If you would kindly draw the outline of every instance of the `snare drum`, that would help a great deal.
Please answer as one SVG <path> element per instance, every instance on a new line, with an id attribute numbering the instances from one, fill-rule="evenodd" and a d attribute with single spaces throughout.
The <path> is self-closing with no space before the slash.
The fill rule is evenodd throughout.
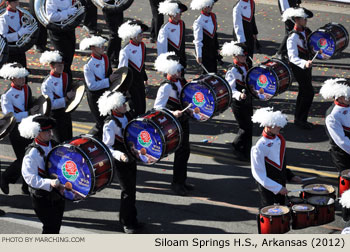
<path id="1" fill-rule="evenodd" d="M 301 194 L 301 198 L 306 199 L 313 196 L 326 196 L 330 197 L 334 199 L 336 198 L 336 193 L 335 195 L 336 190 L 335 189 L 332 185 L 322 184 L 309 184 L 307 185 L 303 185 L 302 187 L 308 190 L 303 191 Z"/>
<path id="2" fill-rule="evenodd" d="M 153 164 L 157 162 L 162 158 L 176 151 L 181 144 L 183 131 L 180 123 L 172 113 L 165 109 L 159 110 L 151 110 L 144 115 L 129 122 L 124 131 L 124 139 L 127 150 L 132 156 L 146 164 Z"/>
<path id="3" fill-rule="evenodd" d="M 339 178 L 339 184 L 338 195 L 340 198 L 343 193 L 345 191 L 350 189 L 350 169 L 348 169 L 343 171 L 342 171 Z"/>
<path id="4" fill-rule="evenodd" d="M 63 186 L 59 189 L 59 193 L 68 200 L 77 201 L 81 200 L 103 189 L 110 184 L 113 178 L 113 158 L 107 146 L 102 142 L 88 135 L 82 135 L 55 147 L 48 153 L 46 164 L 46 169 L 51 178 L 58 178 L 60 182 Z"/>
<path id="5" fill-rule="evenodd" d="M 335 201 L 333 198 L 326 196 L 313 196 L 309 198 L 308 197 L 307 202 L 312 205 L 315 206 L 315 225 L 320 225 L 332 222 L 335 218 Z"/>
<path id="6" fill-rule="evenodd" d="M 292 82 L 292 73 L 287 63 L 279 59 L 272 58 L 267 61 L 260 64 L 259 66 L 253 67 L 248 71 L 246 78 L 246 82 L 248 89 L 252 96 L 258 99 L 266 101 L 272 99 L 273 97 L 286 91 Z"/>
<path id="7" fill-rule="evenodd" d="M 232 91 L 230 86 L 225 79 L 217 75 L 213 74 L 207 74 L 202 76 L 198 79 L 196 79 L 186 84 L 181 91 L 180 97 L 182 107 L 187 107 L 190 103 L 193 106 L 185 111 L 190 114 L 191 117 L 201 122 L 206 121 L 210 119 L 214 116 L 219 114 L 223 112 L 230 106 L 232 99 Z"/>
<path id="8" fill-rule="evenodd" d="M 291 220 L 290 212 L 289 208 L 285 206 L 273 205 L 269 206 L 267 206 L 261 209 L 260 212 L 258 220 L 258 230 L 260 234 L 282 234 L 288 232 L 290 229 L 290 218 Z"/>
<path id="9" fill-rule="evenodd" d="M 293 197 L 289 197 L 288 199 L 289 203 L 290 208 L 291 207 L 297 204 L 302 204 L 304 203 L 304 199 L 303 199 L 299 197 L 291 196 Z"/>
<path id="10" fill-rule="evenodd" d="M 311 34 L 308 38 L 308 46 L 310 51 L 314 54 L 318 51 L 322 50 L 317 56 L 317 58 L 322 60 L 324 59 L 328 59 L 332 57 L 338 53 L 342 51 L 348 46 L 349 42 L 349 34 L 345 28 L 345 27 L 340 24 L 336 23 L 329 23 L 324 26 L 318 29 Z"/>
<path id="11" fill-rule="evenodd" d="M 315 222 L 315 207 L 309 204 L 296 204 L 292 206 L 292 228 L 294 229 L 298 229 L 305 228 L 311 226 L 313 226 Z"/>

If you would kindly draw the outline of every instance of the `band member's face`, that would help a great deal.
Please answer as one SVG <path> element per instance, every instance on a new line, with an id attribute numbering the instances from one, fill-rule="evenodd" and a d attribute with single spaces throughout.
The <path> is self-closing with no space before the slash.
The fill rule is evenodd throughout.
<path id="1" fill-rule="evenodd" d="M 350 98 L 348 99 L 347 99 L 343 96 L 342 96 L 338 98 L 337 101 L 342 104 L 349 105 L 350 105 Z"/>
<path id="2" fill-rule="evenodd" d="M 281 127 L 276 126 L 274 127 L 267 127 L 268 131 L 269 132 L 274 135 L 278 135 L 281 129 Z"/>
<path id="3" fill-rule="evenodd" d="M 117 113 L 118 112 L 124 114 L 127 112 L 127 106 L 125 102 L 123 105 L 124 106 L 119 107 L 115 109 Z"/>
<path id="4" fill-rule="evenodd" d="M 142 41 L 143 37 L 143 33 L 142 32 L 138 34 L 137 37 L 133 38 L 133 40 L 137 43 L 143 42 Z"/>
<path id="5" fill-rule="evenodd" d="M 236 58 L 238 61 L 238 62 L 242 63 L 246 63 L 246 55 L 240 55 L 236 56 Z"/>
<path id="6" fill-rule="evenodd" d="M 62 63 L 54 63 L 50 65 L 52 66 L 51 67 L 54 72 L 58 74 L 62 74 L 64 69 L 64 64 Z"/>
<path id="7" fill-rule="evenodd" d="M 307 24 L 307 19 L 303 18 L 295 18 L 295 23 L 300 26 L 305 27 Z"/>
<path id="8" fill-rule="evenodd" d="M 41 141 L 44 142 L 49 142 L 51 140 L 52 134 L 52 130 L 46 130 L 48 131 L 44 131 L 40 132 L 37 138 Z"/>
<path id="9" fill-rule="evenodd" d="M 91 48 L 93 53 L 98 55 L 102 55 L 104 52 L 104 46 L 98 47 L 92 46 Z"/>
<path id="10" fill-rule="evenodd" d="M 11 9 L 15 10 L 18 5 L 19 7 L 19 1 L 13 1 L 11 2 L 7 1 L 7 4 Z"/>
<path id="11" fill-rule="evenodd" d="M 180 13 L 182 12 L 178 13 L 174 16 L 170 16 L 170 17 L 173 21 L 177 22 L 182 19 L 181 18 L 182 13 Z"/>
<path id="12" fill-rule="evenodd" d="M 202 9 L 203 12 L 207 14 L 211 12 L 213 7 L 214 6 L 209 6 L 211 7 L 206 7 Z"/>
<path id="13" fill-rule="evenodd" d="M 24 86 L 25 82 L 25 78 L 24 77 L 22 78 L 13 78 L 12 81 L 15 85 L 16 86 L 20 87 Z"/>

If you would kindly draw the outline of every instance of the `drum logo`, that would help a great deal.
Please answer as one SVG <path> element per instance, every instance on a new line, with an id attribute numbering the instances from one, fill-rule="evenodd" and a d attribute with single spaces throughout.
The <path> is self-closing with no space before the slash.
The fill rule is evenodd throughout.
<path id="1" fill-rule="evenodd" d="M 144 130 L 145 131 L 141 131 L 138 136 L 138 141 L 140 145 L 147 148 L 148 147 L 152 144 L 152 140 L 149 133 L 148 132 Z"/>
<path id="2" fill-rule="evenodd" d="M 324 38 L 320 38 L 317 42 L 318 47 L 321 49 L 325 49 L 328 45 L 327 40 Z"/>
<path id="3" fill-rule="evenodd" d="M 64 163 L 62 167 L 63 176 L 68 180 L 74 182 L 77 178 L 79 175 L 79 173 L 77 169 L 77 166 L 73 161 L 69 160 Z"/>
<path id="4" fill-rule="evenodd" d="M 198 107 L 202 107 L 205 103 L 205 101 L 203 93 L 199 92 L 196 92 L 192 98 L 193 103 Z"/>
<path id="5" fill-rule="evenodd" d="M 259 76 L 257 82 L 258 86 L 264 88 L 269 84 L 268 80 L 266 76 L 266 75 L 263 74 Z"/>

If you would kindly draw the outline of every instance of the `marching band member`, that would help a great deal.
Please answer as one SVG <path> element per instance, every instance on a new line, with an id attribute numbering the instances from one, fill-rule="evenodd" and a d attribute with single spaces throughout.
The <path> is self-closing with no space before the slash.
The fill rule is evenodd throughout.
<path id="1" fill-rule="evenodd" d="M 179 57 L 175 55 L 175 52 L 169 52 L 159 55 L 155 62 L 155 69 L 160 72 L 166 74 L 166 80 L 161 83 L 157 93 L 154 105 L 154 109 L 161 109 L 165 108 L 169 109 L 180 122 L 183 130 L 183 136 L 181 145 L 175 153 L 173 168 L 173 181 L 171 185 L 172 190 L 177 194 L 181 196 L 187 195 L 188 191 L 193 190 L 194 186 L 186 183 L 187 175 L 187 165 L 190 154 L 189 133 L 189 126 L 188 117 L 181 112 L 180 95 L 182 88 L 187 82 L 181 76 L 181 71 L 182 65 L 179 63 L 180 61 Z"/>
<path id="2" fill-rule="evenodd" d="M 294 29 L 289 35 L 287 42 L 287 46 L 288 56 L 294 77 L 298 83 L 298 95 L 296 103 L 294 124 L 303 129 L 312 129 L 314 124 L 307 122 L 308 114 L 313 100 L 314 94 L 312 83 L 312 61 L 308 59 L 310 56 L 307 45 L 307 39 L 311 32 L 306 26 L 307 24 L 307 18 L 312 18 L 313 13 L 303 8 L 289 8 L 282 14 L 282 20 L 292 19 L 295 23 Z"/>
<path id="3" fill-rule="evenodd" d="M 76 38 L 75 35 L 75 29 L 67 31 L 61 30 L 48 29 L 48 34 L 51 42 L 55 50 L 57 50 L 62 53 L 62 56 L 64 64 L 64 72 L 68 74 L 69 78 L 72 78 L 71 67 L 75 51 Z M 71 16 L 74 16 L 78 12 L 77 8 L 72 6 L 73 0 L 59 0 L 61 1 L 53 0 L 46 0 L 46 11 L 49 22 L 55 23 L 56 22 L 60 22 L 66 20 Z"/>
<path id="4" fill-rule="evenodd" d="M 40 59 L 40 63 L 45 64 L 49 64 L 51 70 L 49 75 L 45 79 L 41 86 L 41 91 L 43 95 L 49 96 L 51 103 L 51 115 L 56 121 L 57 126 L 53 131 L 53 135 L 56 142 L 60 143 L 64 141 L 72 139 L 72 124 L 71 115 L 65 112 L 68 102 L 72 100 L 75 95 L 74 91 L 71 91 L 71 80 L 68 76 L 68 74 L 64 72 L 64 63 L 59 51 L 46 51 L 41 55 Z"/>
<path id="5" fill-rule="evenodd" d="M 110 86 L 114 79 L 111 75 L 112 71 L 108 57 L 104 52 L 104 45 L 107 41 L 102 37 L 94 36 L 92 37 L 83 39 L 80 44 L 80 49 L 82 50 L 91 49 L 92 53 L 90 58 L 84 66 L 84 75 L 87 88 L 87 96 L 88 104 L 95 122 L 96 122 L 95 126 L 90 133 L 97 136 L 98 138 L 102 138 L 102 131 L 105 117 L 101 116 L 98 107 L 97 102 L 100 97 Z"/>
<path id="6" fill-rule="evenodd" d="M 161 27 L 164 23 L 164 15 L 158 12 L 160 2 L 162 2 L 165 0 L 149 0 L 151 8 L 152 15 L 151 28 L 150 34 L 151 36 L 151 42 L 154 43 L 157 41 L 158 34 Z"/>
<path id="7" fill-rule="evenodd" d="M 326 81 L 320 90 L 320 94 L 326 99 L 334 99 L 334 104 L 327 110 L 325 124 L 326 122 L 327 133 L 330 139 L 331 148 L 330 151 L 332 160 L 335 166 L 340 174 L 343 170 L 349 169 L 350 159 L 350 88 L 350 84 L 347 80 L 342 78 L 336 79 L 330 79 Z"/>
<path id="8" fill-rule="evenodd" d="M 146 96 L 145 89 L 148 84 L 148 78 L 145 70 L 146 52 L 146 45 L 142 42 L 143 36 L 143 32 L 148 31 L 148 26 L 143 24 L 139 21 L 134 20 L 132 21 L 128 21 L 121 25 L 118 31 L 119 37 L 124 41 L 129 40 L 129 43 L 120 51 L 119 58 L 119 63 L 118 68 L 123 67 L 131 67 L 133 74 L 133 83 L 129 90 L 131 100 L 129 101 L 130 109 L 134 111 L 134 115 L 137 116 L 145 113 L 146 109 Z"/>
<path id="9" fill-rule="evenodd" d="M 260 123 L 260 127 L 264 127 L 262 137 L 257 141 L 256 145 L 251 148 L 251 167 L 253 176 L 257 182 L 262 207 L 278 203 L 281 205 L 285 205 L 285 196 L 289 193 L 285 186 L 287 180 L 299 183 L 301 182 L 301 177 L 293 175 L 292 171 L 286 168 L 285 153 L 286 141 L 280 133 L 280 131 L 287 123 L 287 117 L 279 111 L 273 111 L 272 107 L 258 109 L 253 115 L 252 120 L 255 123 Z"/>
<path id="10" fill-rule="evenodd" d="M 250 58 L 248 58 L 247 61 L 249 68 L 253 65 L 250 59 L 253 58 L 255 41 L 257 40 L 257 36 L 258 32 L 255 20 L 255 4 L 254 0 L 239 0 L 236 4 L 233 9 L 233 40 L 240 43 L 244 43 L 247 47 L 248 55 Z"/>
<path id="11" fill-rule="evenodd" d="M 212 11 L 213 5 L 218 0 L 192 0 L 191 5 L 191 9 L 197 10 L 201 10 L 201 15 L 194 21 L 193 26 L 193 30 L 194 38 L 193 42 L 195 46 L 196 54 L 196 59 L 198 63 L 202 63 L 205 67 L 210 73 L 217 73 L 217 61 L 218 57 L 219 45 L 217 35 L 217 20 L 216 16 Z M 203 68 L 203 73 L 207 73 L 204 70 Z"/>
<path id="12" fill-rule="evenodd" d="M 36 19 L 38 27 L 39 33 L 38 38 L 35 43 L 35 48 L 38 52 L 42 53 L 47 50 L 47 30 L 39 21 L 36 15 L 35 10 L 34 4 L 34 0 L 30 0 L 29 2 L 30 12 L 32 16 Z"/>
<path id="13" fill-rule="evenodd" d="M 232 143 L 235 157 L 242 161 L 249 161 L 252 142 L 253 124 L 251 120 L 253 113 L 252 96 L 242 91 L 246 89 L 245 78 L 248 70 L 248 66 L 246 63 L 246 57 L 245 46 L 234 41 L 227 42 L 223 45 L 221 53 L 224 56 L 233 56 L 233 67 L 227 71 L 225 78 L 231 86 L 233 102 L 232 103 L 232 111 L 238 123 L 239 129 L 235 139 Z"/>
<path id="14" fill-rule="evenodd" d="M 180 18 L 183 12 L 187 11 L 187 6 L 176 0 L 167 0 L 160 3 L 159 6 L 159 13 L 169 16 L 169 22 L 163 25 L 160 30 L 158 35 L 157 42 L 157 50 L 158 56 L 163 53 L 174 51 L 176 55 L 180 58 L 180 63 L 183 67 L 181 71 L 182 71 L 182 77 L 184 77 L 184 70 L 187 65 L 187 60 L 185 52 L 185 30 L 186 30 L 184 21 Z"/>
<path id="15" fill-rule="evenodd" d="M 50 179 L 45 168 L 45 160 L 48 154 L 55 144 L 51 139 L 52 135 L 52 130 L 55 126 L 55 122 L 52 118 L 41 115 L 35 115 L 24 118 L 19 126 L 19 131 L 22 137 L 30 139 L 34 138 L 34 142 L 28 147 L 26 154 L 23 160 L 22 169 L 22 173 L 23 177 L 28 184 L 33 207 L 36 215 L 43 224 L 42 234 L 58 234 L 60 230 L 65 206 L 65 200 L 52 188 L 59 188 L 59 183 L 58 179 Z"/>
<path id="16" fill-rule="evenodd" d="M 119 218 L 123 231 L 128 234 L 131 234 L 140 232 L 142 228 L 142 223 L 139 223 L 137 219 L 137 210 L 135 205 L 136 201 L 136 181 L 137 165 L 135 159 L 129 159 L 123 140 L 123 132 L 128 122 L 132 119 L 131 114 L 127 111 L 126 98 L 119 92 L 106 91 L 99 99 L 98 104 L 99 109 L 102 116 L 110 115 L 106 120 L 103 129 L 103 141 L 109 148 L 115 160 L 116 173 L 118 178 L 121 189 L 121 197 Z"/>
<path id="17" fill-rule="evenodd" d="M 293 21 L 288 19 L 284 22 L 285 24 L 285 35 L 277 52 L 277 55 L 281 55 L 283 57 L 287 57 L 287 55 L 283 55 L 287 52 L 286 46 L 286 42 L 288 38 L 289 33 L 293 30 L 294 26 L 294 22 Z M 282 15 L 285 10 L 292 7 L 299 7 L 300 3 L 301 5 L 301 0 L 278 0 L 278 4 L 281 15 Z"/>
<path id="18" fill-rule="evenodd" d="M 31 29 L 27 26 L 22 25 L 22 21 L 21 19 L 23 15 L 22 11 L 17 10 L 17 6 L 19 6 L 19 0 L 6 0 L 6 10 L 2 16 L 1 14 L 0 21 L 0 34 L 7 38 L 8 43 L 16 43 L 23 35 L 31 33 Z M 7 62 L 10 63 L 16 62 L 20 63 L 23 67 L 27 67 L 26 61 L 26 57 L 25 52 L 16 51 L 14 50 L 9 52 L 9 56 Z"/>
<path id="19" fill-rule="evenodd" d="M 32 107 L 32 92 L 30 87 L 25 83 L 25 79 L 29 74 L 26 68 L 17 63 L 8 63 L 3 66 L 0 71 L 0 76 L 4 78 L 12 81 L 9 88 L 1 97 L 1 108 L 3 113 L 6 114 L 10 112 L 13 112 L 17 122 L 15 128 L 10 132 L 9 137 L 12 146 L 16 156 L 16 160 L 2 173 L 1 180 L 1 189 L 5 194 L 9 194 L 9 183 L 16 183 L 17 179 L 21 176 L 21 168 L 22 160 L 25 154 L 25 147 L 32 142 L 20 136 L 18 129 L 18 124 L 30 114 L 38 108 L 36 107 Z M 28 194 L 28 188 L 24 181 L 22 187 L 22 192 Z"/>

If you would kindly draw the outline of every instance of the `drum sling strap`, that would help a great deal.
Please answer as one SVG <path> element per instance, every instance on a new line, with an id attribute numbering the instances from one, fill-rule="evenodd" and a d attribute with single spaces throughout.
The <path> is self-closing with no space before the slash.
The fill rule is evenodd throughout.
<path id="1" fill-rule="evenodd" d="M 180 103 L 178 103 L 170 99 L 170 96 L 167 102 L 166 107 L 167 108 L 174 111 L 177 110 L 181 110 L 181 106 Z M 172 88 L 176 93 L 177 98 L 179 101 L 180 95 L 178 89 L 178 88 L 175 83 L 168 80 L 165 80 L 165 81 L 161 83 L 161 87 L 163 85 L 170 84 Z"/>
<path id="2" fill-rule="evenodd" d="M 310 59 L 310 55 L 308 49 L 302 51 L 300 47 L 298 47 L 298 49 L 299 57 L 305 60 L 309 60 Z M 295 33 L 299 36 L 300 40 L 302 40 L 305 47 L 307 48 L 307 43 L 305 38 L 302 33 L 296 30 L 292 30 L 289 34 L 288 36 L 290 36 L 294 33 Z M 307 38 L 310 33 L 311 33 L 311 30 L 307 28 L 305 28 L 305 34 Z"/>
<path id="3" fill-rule="evenodd" d="M 241 74 L 243 82 L 244 82 L 244 73 L 240 66 L 239 66 L 235 64 L 231 64 L 229 67 L 230 70 L 230 68 L 234 68 L 239 72 L 237 73 Z M 236 81 L 236 83 L 239 85 L 236 85 L 236 89 L 240 92 L 242 92 L 242 90 L 246 87 L 242 85 Z"/>
<path id="4" fill-rule="evenodd" d="M 122 135 L 124 135 L 124 128 L 123 128 L 121 123 L 118 119 L 111 115 L 112 116 L 107 117 L 106 120 L 107 121 L 113 120 L 116 124 L 121 130 Z M 117 149 L 119 150 L 118 146 L 121 145 L 122 145 L 122 143 L 118 141 L 115 141 L 114 146 L 113 144 L 113 148 Z M 126 112 L 125 115 L 127 118 L 129 122 L 132 118 L 131 114 L 130 112 Z"/>

